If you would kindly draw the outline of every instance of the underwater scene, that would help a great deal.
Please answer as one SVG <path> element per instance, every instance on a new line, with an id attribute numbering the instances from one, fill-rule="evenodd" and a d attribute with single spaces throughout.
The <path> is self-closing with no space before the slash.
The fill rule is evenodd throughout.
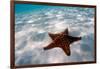
<path id="1" fill-rule="evenodd" d="M 79 7 L 61 6 L 40 5 L 31 4 L 15 4 L 15 64 L 18 65 L 40 64 L 44 64 L 61 63 L 79 62 L 92 61 L 94 61 L 95 60 L 94 55 L 94 23 L 95 25 L 94 20 L 95 9 L 93 8 Z M 61 49 L 57 47 L 49 50 L 43 50 L 43 48 L 49 45 L 52 41 L 52 40 L 48 34 L 48 33 L 52 33 L 54 34 L 59 33 L 65 30 L 67 28 L 68 28 L 69 34 L 72 36 L 78 37 L 80 36 L 83 38 L 79 41 L 75 42 L 71 44 L 70 45 L 71 55 L 69 56 L 65 55 L 65 54 L 62 49 Z"/>

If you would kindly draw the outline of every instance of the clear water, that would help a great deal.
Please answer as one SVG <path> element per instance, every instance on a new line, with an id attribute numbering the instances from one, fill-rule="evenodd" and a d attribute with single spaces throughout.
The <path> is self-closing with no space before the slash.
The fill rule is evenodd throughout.
<path id="1" fill-rule="evenodd" d="M 33 64 L 43 64 L 58 63 L 62 63 L 67 62 L 65 63 L 71 62 L 75 62 L 90 61 L 94 61 L 94 24 L 94 8 L 69 7 L 51 6 L 38 5 L 22 4 L 16 4 L 15 7 L 15 60 L 16 65 Z M 82 38 L 83 39 L 70 45 L 71 49 L 71 56 L 66 56 L 63 51 L 59 48 L 55 48 L 47 51 L 44 51 L 43 48 L 44 47 L 51 43 L 52 41 L 48 34 L 48 32 L 53 33 L 58 33 L 64 31 L 67 27 L 70 35 L 75 36 L 81 36 Z"/>

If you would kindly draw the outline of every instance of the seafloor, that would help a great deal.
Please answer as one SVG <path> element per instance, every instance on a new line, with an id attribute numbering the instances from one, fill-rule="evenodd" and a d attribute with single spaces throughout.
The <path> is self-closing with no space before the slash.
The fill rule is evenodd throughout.
<path id="1" fill-rule="evenodd" d="M 15 61 L 16 65 L 33 64 L 43 64 L 56 63 L 73 62 L 91 61 L 94 61 L 94 9 L 92 8 L 88 8 L 70 7 L 64 7 L 54 6 L 56 7 L 50 6 L 45 6 L 39 5 L 41 6 L 31 5 L 15 5 Z M 44 47 L 51 43 L 52 41 L 48 34 L 48 32 L 53 33 L 58 33 L 64 31 L 67 27 L 70 35 L 75 36 L 81 36 L 82 38 L 83 39 L 70 45 L 71 49 L 71 56 L 66 56 L 62 49 L 58 48 L 55 48 L 50 50 L 44 51 L 43 48 Z"/>

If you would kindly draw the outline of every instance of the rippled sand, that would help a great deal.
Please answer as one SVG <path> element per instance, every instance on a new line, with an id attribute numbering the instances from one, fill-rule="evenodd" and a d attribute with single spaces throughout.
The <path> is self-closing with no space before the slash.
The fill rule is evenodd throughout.
<path id="1" fill-rule="evenodd" d="M 15 21 L 15 60 L 16 65 L 33 64 L 43 64 L 56 63 L 73 62 L 90 61 L 94 61 L 94 36 L 94 9 L 92 8 L 71 8 L 64 7 L 60 8 L 51 8 L 39 10 L 36 12 L 34 12 L 34 11 L 21 14 L 17 14 L 16 12 Z M 64 31 L 67 27 L 69 30 L 69 34 L 73 36 L 81 36 L 82 38 L 83 39 L 70 45 L 71 47 L 71 56 L 66 56 L 60 48 L 55 48 L 50 50 L 44 51 L 43 48 L 44 47 L 51 43 L 52 41 L 48 34 L 48 32 L 54 33 L 58 33 Z"/>

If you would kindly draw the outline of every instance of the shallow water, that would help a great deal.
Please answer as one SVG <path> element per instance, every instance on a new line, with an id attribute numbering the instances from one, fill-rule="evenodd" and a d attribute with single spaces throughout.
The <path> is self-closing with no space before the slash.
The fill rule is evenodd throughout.
<path id="1" fill-rule="evenodd" d="M 94 36 L 94 9 L 92 8 L 87 8 L 69 7 L 63 7 L 55 6 L 57 7 L 45 6 L 37 6 L 37 7 L 33 5 L 29 6 L 25 5 L 21 7 L 18 10 L 18 7 L 22 5 L 17 5 L 15 7 L 16 11 L 15 9 L 15 60 L 16 65 L 33 64 L 44 64 L 55 63 L 72 62 L 90 61 L 94 61 Z M 81 36 L 82 38 L 83 39 L 70 45 L 71 47 L 71 56 L 66 56 L 63 51 L 59 48 L 55 48 L 47 51 L 44 51 L 43 48 L 44 47 L 51 43 L 52 41 L 48 34 L 48 32 L 53 33 L 58 33 L 64 31 L 67 27 L 70 35 L 75 36 Z M 26 10 L 28 7 L 29 9 L 30 10 Z M 26 7 L 26 9 L 24 8 Z M 20 9 L 22 10 L 19 10 Z"/>

